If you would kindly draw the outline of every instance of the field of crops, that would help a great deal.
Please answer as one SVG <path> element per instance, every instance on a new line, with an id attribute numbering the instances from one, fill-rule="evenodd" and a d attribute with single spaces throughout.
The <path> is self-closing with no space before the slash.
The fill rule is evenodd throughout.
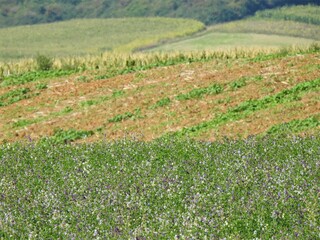
<path id="1" fill-rule="evenodd" d="M 284 36 L 278 35 L 259 34 L 255 33 L 237 33 L 230 30 L 230 32 L 218 32 L 209 28 L 206 32 L 190 37 L 174 41 L 169 41 L 169 42 L 150 49 L 145 50 L 154 52 L 161 51 L 165 52 L 178 51 L 185 51 L 218 50 L 231 50 L 236 48 L 241 49 L 247 48 L 252 49 L 260 49 L 264 48 L 268 49 L 272 48 L 275 49 L 280 47 L 297 46 L 307 46 L 316 41 L 314 40 L 305 38 Z"/>
<path id="2" fill-rule="evenodd" d="M 284 49 L 268 53 L 256 51 L 202 52 L 186 54 L 166 54 L 128 55 L 122 58 L 114 58 L 114 63 L 102 61 L 92 69 L 89 65 L 77 65 L 73 68 L 59 69 L 59 65 L 52 66 L 50 70 L 36 70 L 19 74 L 3 75 L 0 85 L 0 142 L 9 142 L 29 138 L 40 140 L 46 137 L 54 138 L 56 142 L 81 141 L 94 141 L 105 138 L 112 139 L 122 138 L 127 134 L 141 134 L 144 140 L 151 140 L 167 134 L 192 136 L 199 139 L 214 140 L 227 135 L 231 137 L 246 136 L 253 134 L 264 134 L 282 123 L 293 124 L 296 133 L 319 129 L 319 100 L 320 74 L 319 45 L 314 45 L 305 49 Z"/>
<path id="3" fill-rule="evenodd" d="M 286 20 L 300 22 L 318 25 L 320 25 L 320 8 L 319 6 L 311 5 L 303 5 L 299 6 L 287 6 L 280 8 L 268 10 L 260 11 L 254 15 L 258 18 L 264 18 L 276 20 Z"/>
<path id="4" fill-rule="evenodd" d="M 52 32 L 61 40 L 49 44 L 46 36 L 33 38 L 32 33 L 46 34 L 41 25 L 30 27 L 30 40 L 40 39 L 43 47 L 36 58 L 0 61 L 0 239 L 233 239 L 320 239 L 319 185 L 320 127 L 320 45 L 303 40 L 308 46 L 273 48 L 252 47 L 253 39 L 263 45 L 272 40 L 281 47 L 295 38 L 253 34 L 233 33 L 216 33 L 214 29 L 240 28 L 241 24 L 251 26 L 251 20 L 214 26 L 191 41 L 170 46 L 175 52 L 128 53 L 135 49 L 166 39 L 200 30 L 203 25 L 195 22 L 190 32 L 190 21 L 180 20 L 181 32 L 176 31 L 177 27 L 169 24 L 170 19 L 151 19 L 143 24 L 135 18 L 136 27 L 144 28 L 144 24 L 149 24 L 142 40 L 125 28 L 115 28 L 116 24 L 112 22 L 113 30 L 103 31 L 108 25 L 92 29 L 93 25 L 105 20 L 75 21 L 53 24 Z M 244 46 L 251 41 L 251 49 L 245 48 L 180 52 L 176 50 L 196 49 L 210 44 L 210 38 L 220 39 L 216 43 L 230 45 L 235 39 Z M 306 28 L 306 23 L 285 21 L 283 27 L 298 26 L 315 36 L 320 27 Z M 0 46 L 8 47 L 10 42 L 1 43 L 1 39 L 17 36 L 19 27 L 14 34 L 9 33 L 15 28 L 0 29 Z M 22 54 L 33 56 L 40 43 L 20 45 L 21 49 L 28 47 Z M 100 55 L 72 56 L 80 53 L 75 48 L 92 53 L 113 49 Z M 20 57 L 8 48 L 8 52 L 3 51 L 3 58 Z M 69 43 L 60 39 L 65 38 L 69 23 L 72 29 Z M 85 31 L 88 35 L 87 42 L 75 44 Z M 111 40 L 110 49 L 103 49 L 99 42 Z M 260 27 L 273 26 L 272 21 L 256 20 L 256 24 L 265 21 Z M 109 39 L 105 34 L 112 32 L 124 39 Z M 76 24 L 82 29 L 78 36 L 73 30 Z M 127 26 L 127 20 L 106 20 L 123 22 L 122 26 Z M 66 57 L 56 57 L 65 51 Z M 100 40 L 91 35 L 102 36 Z"/>
<path id="5" fill-rule="evenodd" d="M 320 6 L 295 6 L 293 7 L 285 7 L 278 9 L 266 10 L 257 12 L 255 16 L 247 19 L 232 22 L 224 24 L 219 24 L 212 27 L 211 31 L 218 32 L 232 33 L 236 32 L 241 33 L 249 33 L 272 34 L 276 35 L 289 36 L 312 39 L 320 41 L 320 22 L 319 18 Z"/>
<path id="6" fill-rule="evenodd" d="M 242 20 L 208 26 L 206 30 L 192 36 L 173 40 L 150 49 L 147 51 L 172 51 L 205 50 L 209 50 L 243 48 L 276 48 L 288 46 L 304 46 L 308 45 L 312 42 L 320 42 L 320 31 L 319 18 L 320 6 L 309 6 L 302 6 L 286 7 L 261 11 L 257 12 L 255 16 Z"/>
<path id="7" fill-rule="evenodd" d="M 182 239 L 319 239 L 319 156 L 320 136 L 302 138 L 298 137 L 280 138 L 267 137 L 259 140 L 254 138 L 235 141 L 226 139 L 222 142 L 200 142 L 170 138 L 165 138 L 149 143 L 126 139 L 115 142 L 105 141 L 93 144 L 71 145 L 57 145 L 51 142 L 0 145 L 0 210 L 0 238 L 7 239 Z"/>
<path id="8" fill-rule="evenodd" d="M 103 53 L 107 51 L 128 52 L 141 47 L 156 44 L 163 40 L 165 40 L 194 33 L 203 29 L 204 25 L 200 22 L 194 20 L 162 18 L 128 18 L 124 19 L 81 19 L 55 23 L 5 28 L 0 29 L 0 59 L 4 60 L 22 58 L 34 57 L 38 54 L 57 57 L 66 56 L 75 56 L 92 54 L 95 55 Z"/>

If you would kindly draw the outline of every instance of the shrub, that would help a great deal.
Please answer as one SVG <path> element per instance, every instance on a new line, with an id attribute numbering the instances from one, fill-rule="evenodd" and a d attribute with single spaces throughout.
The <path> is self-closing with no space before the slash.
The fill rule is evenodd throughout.
<path id="1" fill-rule="evenodd" d="M 36 59 L 38 70 L 45 71 L 51 70 L 53 65 L 53 59 L 50 58 L 46 56 L 42 55 L 38 55 L 36 58 Z"/>

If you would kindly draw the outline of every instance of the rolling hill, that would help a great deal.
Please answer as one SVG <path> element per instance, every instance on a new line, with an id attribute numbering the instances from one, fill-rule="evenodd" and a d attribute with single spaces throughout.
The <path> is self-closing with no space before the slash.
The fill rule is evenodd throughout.
<path id="1" fill-rule="evenodd" d="M 320 41 L 320 26 L 319 21 L 320 7 L 308 5 L 310 6 L 294 6 L 262 11 L 257 12 L 254 16 L 242 20 L 208 26 L 206 30 L 200 33 L 190 37 L 174 40 L 151 49 L 151 51 L 202 50 L 210 49 L 212 50 L 221 49 L 257 47 L 280 47 L 296 45 L 297 46 L 304 46 L 314 42 Z"/>
<path id="2" fill-rule="evenodd" d="M 93 54 L 95 55 L 103 53 L 107 51 L 124 52 L 129 52 L 137 48 L 149 45 L 153 45 L 165 40 L 192 34 L 203 29 L 204 25 L 200 22 L 189 19 L 151 18 L 130 18 L 122 19 L 119 18 L 115 19 L 81 19 L 62 22 L 5 28 L 0 29 L 0 60 L 10 59 L 34 57 L 40 54 L 52 57 L 83 55 Z"/>

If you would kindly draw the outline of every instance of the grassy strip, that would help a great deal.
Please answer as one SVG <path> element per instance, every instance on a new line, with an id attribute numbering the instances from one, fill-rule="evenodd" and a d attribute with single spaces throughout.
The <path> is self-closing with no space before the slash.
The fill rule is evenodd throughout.
<path id="1" fill-rule="evenodd" d="M 277 134 L 294 133 L 298 133 L 307 130 L 311 129 L 315 129 L 320 126 L 320 114 L 317 114 L 317 115 L 304 119 L 293 120 L 289 122 L 276 125 L 272 126 L 271 128 L 267 130 L 266 134 L 274 134 L 279 135 Z"/>
<path id="2" fill-rule="evenodd" d="M 182 63 L 189 63 L 203 61 L 207 61 L 216 57 L 218 57 L 219 53 L 211 54 L 207 54 L 204 52 L 201 54 L 190 55 L 186 54 L 181 54 L 169 56 L 169 55 L 160 56 L 156 54 L 147 62 L 143 61 L 140 59 L 128 56 L 130 57 L 125 60 L 125 65 L 121 67 L 117 66 L 116 68 L 111 68 L 106 74 L 102 75 L 96 77 L 96 79 L 101 79 L 110 78 L 119 75 L 141 71 L 150 69 L 158 67 L 170 66 Z"/>
<path id="3" fill-rule="evenodd" d="M 39 80 L 48 78 L 52 78 L 70 75 L 78 71 L 74 70 L 50 70 L 48 71 L 34 71 L 21 74 L 6 76 L 2 82 L 1 82 L 0 86 L 6 86 L 23 84 Z"/>
<path id="4" fill-rule="evenodd" d="M 127 112 L 123 114 L 119 114 L 109 119 L 108 120 L 109 123 L 115 123 L 124 121 L 130 119 L 134 120 L 138 118 L 143 118 L 143 116 L 141 114 L 141 110 L 142 109 L 139 108 L 135 109 L 134 113 L 128 112 Z"/>
<path id="5" fill-rule="evenodd" d="M 318 238 L 318 153 L 320 142 L 319 135 L 308 138 L 267 138 L 209 143 L 165 138 L 151 143 L 124 140 L 116 142 L 106 142 L 82 145 L 62 145 L 49 142 L 0 145 L 1 206 L 0 217 L 1 221 L 0 238 L 13 239 L 39 238 L 44 239 L 72 238 L 79 239 L 93 238 L 112 239 L 224 239 L 284 238 L 291 239 L 297 238 L 312 239 Z"/>
<path id="6" fill-rule="evenodd" d="M 298 54 L 315 53 L 320 52 L 320 44 L 315 43 L 306 48 L 282 48 L 281 50 L 277 51 L 267 54 L 264 52 L 258 52 L 258 53 L 235 50 L 229 53 L 225 51 L 206 52 L 198 53 L 184 54 L 180 53 L 177 55 L 168 55 L 166 54 L 162 56 L 155 54 L 146 62 L 138 58 L 130 57 L 125 60 L 125 65 L 119 65 L 115 68 L 111 66 L 104 75 L 97 76 L 96 79 L 104 79 L 113 77 L 119 75 L 141 71 L 150 69 L 158 67 L 162 67 L 169 66 L 186 63 L 201 62 L 207 62 L 214 59 L 248 59 L 249 61 L 256 62 L 270 60 Z"/>
<path id="7" fill-rule="evenodd" d="M 20 88 L 18 89 L 12 90 L 0 96 L 0 107 L 7 106 L 22 100 L 30 98 L 36 94 L 34 94 L 29 93 L 32 91 L 28 88 Z"/>
<path id="8" fill-rule="evenodd" d="M 205 95 L 215 95 L 220 93 L 224 90 L 223 89 L 222 85 L 218 84 L 213 84 L 209 86 L 204 88 L 198 88 L 194 89 L 189 92 L 185 94 L 180 94 L 176 96 L 176 99 L 181 101 L 185 100 L 196 99 L 200 98 Z"/>
<path id="9" fill-rule="evenodd" d="M 201 123 L 195 126 L 184 128 L 180 132 L 170 133 L 171 134 L 181 136 L 190 134 L 194 135 L 200 132 L 202 132 L 208 129 L 212 129 L 218 126 L 226 123 L 232 121 L 238 120 L 245 117 L 254 112 L 282 103 L 299 100 L 300 96 L 299 95 L 309 91 L 319 89 L 320 85 L 320 77 L 318 79 L 311 81 L 298 84 L 290 89 L 286 89 L 274 95 L 267 96 L 261 99 L 250 100 L 243 102 L 237 106 L 228 110 L 226 113 L 219 114 L 217 117 L 209 121 Z"/>
<path id="10" fill-rule="evenodd" d="M 115 116 L 112 118 L 108 119 L 108 122 L 111 123 L 121 122 L 131 118 L 135 115 L 134 114 L 130 112 L 127 112 L 123 114 L 119 114 Z"/>
<path id="11" fill-rule="evenodd" d="M 150 109 L 155 109 L 157 108 L 166 106 L 170 104 L 171 103 L 171 99 L 168 97 L 164 97 L 166 98 L 163 98 L 157 101 L 154 105 L 150 106 Z"/>
<path id="12" fill-rule="evenodd" d="M 66 130 L 60 129 L 56 129 L 53 135 L 49 137 L 40 139 L 40 142 L 48 142 L 56 144 L 65 143 L 69 143 L 79 139 L 83 139 L 91 136 L 95 133 L 92 131 L 86 131 L 71 129 Z"/>
<path id="13" fill-rule="evenodd" d="M 0 62 L 0 86 L 5 86 L 25 83 L 45 78 L 66 76 L 76 72 L 80 72 L 86 70 L 94 71 L 96 75 L 95 79 L 104 79 L 129 73 L 137 72 L 154 68 L 194 62 L 206 62 L 215 59 L 222 60 L 239 59 L 243 59 L 251 61 L 264 61 L 298 54 L 315 53 L 320 51 L 320 44 L 314 44 L 306 48 L 284 48 L 279 51 L 267 51 L 262 50 L 256 51 L 235 50 L 231 51 L 208 51 L 185 53 L 177 53 L 163 54 L 159 53 L 129 54 L 106 54 L 101 56 L 89 57 L 68 58 L 55 59 L 51 70 L 47 71 L 35 71 L 39 67 L 32 61 L 22 61 L 9 64 Z M 87 81 L 86 76 L 81 76 L 78 81 Z"/>

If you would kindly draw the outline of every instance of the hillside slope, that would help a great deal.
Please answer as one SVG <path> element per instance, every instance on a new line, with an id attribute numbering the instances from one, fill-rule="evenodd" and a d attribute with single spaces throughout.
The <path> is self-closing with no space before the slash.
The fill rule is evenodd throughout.
<path id="1" fill-rule="evenodd" d="M 40 54 L 52 57 L 95 54 L 95 55 L 103 53 L 107 51 L 125 52 L 129 52 L 137 48 L 159 43 L 161 41 L 192 34 L 203 29 L 204 25 L 201 22 L 190 19 L 160 18 L 119 18 L 115 19 L 79 19 L 55 23 L 26 26 L 22 26 L 0 29 L 0 60 L 34 57 Z"/>
<path id="2" fill-rule="evenodd" d="M 59 78 L 49 72 L 33 72 L 18 76 L 5 77 L 0 86 L 0 142 L 19 140 L 28 138 L 37 139 L 50 136 L 57 141 L 72 141 L 86 137 L 86 141 L 94 141 L 105 138 L 112 139 L 121 138 L 129 134 L 138 134 L 142 139 L 149 140 L 168 134 L 193 136 L 200 139 L 213 140 L 223 136 L 242 137 L 254 134 L 277 133 L 288 130 L 299 133 L 319 130 L 320 110 L 319 92 L 320 88 L 320 47 L 315 45 L 306 50 L 288 50 L 267 54 L 251 52 L 229 52 L 201 53 L 190 55 L 134 55 L 122 60 L 125 64 L 115 69 L 93 70 L 75 73 L 70 72 Z M 121 59 L 117 58 L 118 65 Z"/>
<path id="3" fill-rule="evenodd" d="M 320 41 L 320 7 L 311 5 L 301 6 L 286 7 L 269 10 L 259 11 L 252 17 L 236 21 L 208 26 L 206 30 L 193 36 L 180 39 L 176 39 L 152 48 L 151 51 L 201 50 L 212 49 L 210 50 L 237 48 L 271 47 L 298 46 L 308 45 L 309 43 Z"/>
<path id="4" fill-rule="evenodd" d="M 127 0 L 123 1 L 113 0 L 97 0 L 93 1 L 87 0 L 74 0 L 70 1 L 50 0 L 36 1 L 38 0 L 23 1 L 13 0 L 0 0 L 0 27 L 60 21 L 75 18 L 99 18 L 122 17 L 133 17 L 155 16 L 178 17 L 197 19 L 207 24 L 229 21 L 242 18 L 252 14 L 256 11 L 285 5 L 314 3 L 319 4 L 318 0 L 263 0 L 259 1 L 245 0 L 241 1 L 231 0 L 199 0 L 195 1 L 191 0 L 169 0 L 165 1 L 151 0 Z"/>

